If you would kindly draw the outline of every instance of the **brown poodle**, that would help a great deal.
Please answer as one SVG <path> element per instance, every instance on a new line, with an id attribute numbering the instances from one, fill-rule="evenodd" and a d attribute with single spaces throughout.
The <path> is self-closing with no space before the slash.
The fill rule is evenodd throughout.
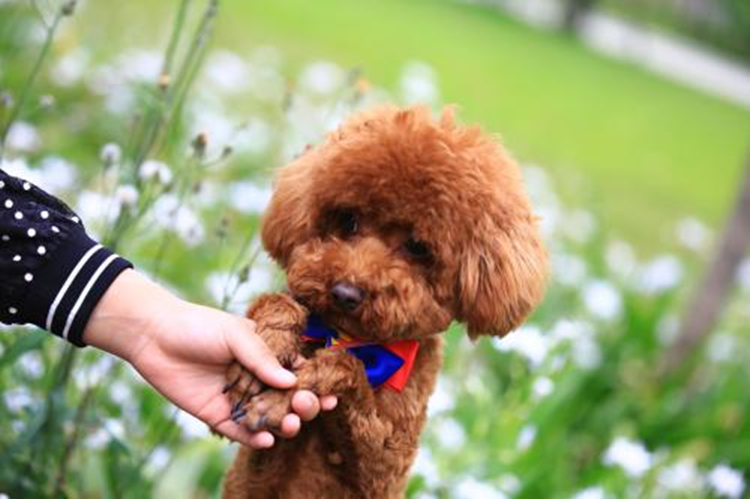
<path id="1" fill-rule="evenodd" d="M 339 396 L 339 407 L 306 425 L 296 439 L 278 442 L 271 450 L 241 449 L 225 481 L 224 498 L 402 498 L 441 363 L 441 334 L 454 319 L 464 323 L 472 339 L 484 334 L 502 336 L 518 326 L 542 297 L 547 267 L 545 254 L 518 167 L 498 142 L 475 127 L 457 126 L 449 109 L 436 122 L 424 108 L 397 109 L 386 106 L 354 118 L 281 171 L 262 231 L 264 247 L 287 273 L 289 293 L 261 296 L 249 309 L 248 316 L 256 321 L 259 333 L 284 364 L 301 354 L 306 359 L 295 368 L 300 388 Z M 228 372 L 230 392 L 236 403 L 233 418 L 252 429 L 277 429 L 282 417 L 289 412 L 292 392 L 266 389 L 236 364 Z M 377 350 L 374 361 L 369 351 L 356 344 Z M 395 358 L 391 371 L 379 372 Z"/>

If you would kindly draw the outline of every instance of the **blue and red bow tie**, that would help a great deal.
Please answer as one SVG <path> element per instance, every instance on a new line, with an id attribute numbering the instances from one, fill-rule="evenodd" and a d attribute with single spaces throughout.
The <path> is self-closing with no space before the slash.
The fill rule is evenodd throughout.
<path id="1" fill-rule="evenodd" d="M 346 348 L 348 352 L 363 362 L 369 383 L 374 388 L 385 386 L 400 392 L 404 387 L 412 369 L 419 346 L 417 340 L 404 340 L 386 344 L 369 343 L 355 340 L 339 334 L 333 329 L 325 325 L 319 315 L 311 313 L 308 319 L 307 326 L 301 337 L 306 341 L 325 344 L 325 348 Z"/>

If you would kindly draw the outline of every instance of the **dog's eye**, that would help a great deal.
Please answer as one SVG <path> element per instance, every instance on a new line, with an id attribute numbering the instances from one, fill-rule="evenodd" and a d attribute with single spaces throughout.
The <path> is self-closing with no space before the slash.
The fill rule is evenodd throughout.
<path id="1" fill-rule="evenodd" d="M 348 237 L 357 233 L 359 228 L 359 224 L 355 213 L 348 211 L 339 211 L 336 215 L 336 223 L 338 230 L 343 237 Z"/>
<path id="2" fill-rule="evenodd" d="M 422 260 L 427 259 L 431 256 L 430 250 L 428 246 L 423 242 L 418 240 L 413 237 L 411 237 L 404 242 L 404 247 L 408 254 L 415 258 Z"/>

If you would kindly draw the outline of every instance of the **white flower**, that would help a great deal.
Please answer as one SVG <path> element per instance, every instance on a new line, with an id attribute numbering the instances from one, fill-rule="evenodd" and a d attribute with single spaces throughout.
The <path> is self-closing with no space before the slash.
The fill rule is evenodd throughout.
<path id="1" fill-rule="evenodd" d="M 139 176 L 141 179 L 148 180 L 155 178 L 158 174 L 158 172 L 162 164 L 161 162 L 152 160 L 145 160 L 141 165 L 139 169 Z"/>
<path id="2" fill-rule="evenodd" d="M 521 480 L 519 480 L 517 476 L 507 473 L 499 477 L 498 482 L 502 491 L 511 496 L 518 494 L 518 491 L 521 490 Z"/>
<path id="3" fill-rule="evenodd" d="M 442 418 L 437 424 L 434 430 L 441 446 L 446 449 L 451 449 L 455 450 L 462 447 L 466 441 L 466 434 L 462 425 L 453 418 Z"/>
<path id="4" fill-rule="evenodd" d="M 612 273 L 621 278 L 629 278 L 636 268 L 637 262 L 634 250 L 628 243 L 621 241 L 614 241 L 607 246 L 605 257 L 609 269 Z"/>
<path id="5" fill-rule="evenodd" d="M 44 364 L 42 360 L 40 352 L 29 352 L 21 357 L 17 362 L 17 364 L 21 370 L 28 376 L 35 379 L 40 378 L 44 371 Z"/>
<path id="6" fill-rule="evenodd" d="M 563 286 L 572 287 L 577 287 L 581 285 L 586 278 L 587 274 L 587 266 L 585 261 L 581 258 L 577 256 L 564 253 L 553 253 L 551 258 L 552 262 L 552 277 Z"/>
<path id="7" fill-rule="evenodd" d="M 89 223 L 100 222 L 112 223 L 120 213 L 120 205 L 116 199 L 110 198 L 94 191 L 84 190 L 78 197 L 75 210 L 83 220 Z"/>
<path id="8" fill-rule="evenodd" d="M 712 469 L 707 476 L 707 480 L 710 486 L 717 495 L 723 497 L 728 497 L 732 499 L 736 499 L 741 497 L 745 489 L 745 483 L 741 472 L 721 463 Z"/>
<path id="9" fill-rule="evenodd" d="M 172 180 L 173 176 L 171 170 L 165 164 L 158 170 L 158 176 L 160 183 L 164 185 L 168 185 Z"/>
<path id="10" fill-rule="evenodd" d="M 590 336 L 583 336 L 578 341 L 574 341 L 571 346 L 571 349 L 573 361 L 576 366 L 584 370 L 590 370 L 594 369 L 600 365 L 602 358 L 601 350 L 597 342 Z"/>
<path id="11" fill-rule="evenodd" d="M 700 473 L 694 461 L 690 459 L 683 459 L 662 469 L 657 476 L 657 484 L 668 492 L 697 493 L 702 489 L 703 481 Z"/>
<path id="12" fill-rule="evenodd" d="M 173 229 L 182 240 L 189 246 L 195 246 L 204 240 L 205 236 L 205 230 L 199 218 L 195 212 L 186 206 L 182 206 L 177 210 L 174 222 Z"/>
<path id="13" fill-rule="evenodd" d="M 11 160 L 0 160 L 0 168 L 9 174 L 26 180 L 52 194 L 58 194 L 62 191 L 70 189 L 74 183 L 76 175 L 75 169 L 68 161 L 56 156 L 46 156 L 41 162 L 38 168 L 30 168 L 24 159 L 18 158 Z"/>
<path id="14" fill-rule="evenodd" d="M 118 404 L 123 405 L 132 400 L 133 394 L 131 387 L 127 384 L 119 380 L 110 382 L 107 386 L 107 391 L 112 401 Z"/>
<path id="15" fill-rule="evenodd" d="M 225 50 L 220 50 L 211 54 L 206 63 L 204 73 L 209 82 L 218 90 L 222 92 L 235 94 L 245 92 L 248 88 L 251 77 L 250 68 L 247 62 L 236 54 Z"/>
<path id="16" fill-rule="evenodd" d="M 498 480 L 500 489 L 511 496 L 515 496 L 521 488 L 522 484 L 518 477 L 514 475 L 510 474 L 502 474 Z"/>
<path id="17" fill-rule="evenodd" d="M 599 486 L 594 486 L 583 489 L 574 494 L 571 499 L 604 499 L 607 497 L 605 492 L 603 488 Z"/>
<path id="18" fill-rule="evenodd" d="M 400 83 L 400 87 L 403 98 L 407 104 L 420 103 L 434 104 L 438 102 L 439 98 L 439 91 L 436 79 L 436 74 L 432 67 L 424 62 L 417 61 L 413 61 L 406 64 L 402 72 Z"/>
<path id="19" fill-rule="evenodd" d="M 542 206 L 549 206 L 557 209 L 559 203 L 557 195 L 554 190 L 552 181 L 546 170 L 536 165 L 524 165 L 522 170 L 525 186 L 530 196 L 533 201 L 533 205 L 537 207 Z"/>
<path id="20" fill-rule="evenodd" d="M 178 410 L 176 416 L 175 421 L 182 431 L 183 436 L 188 439 L 207 437 L 208 429 L 207 425 L 190 414 L 182 410 Z"/>
<path id="21" fill-rule="evenodd" d="M 683 269 L 682 264 L 674 255 L 665 255 L 655 259 L 643 267 L 639 274 L 637 287 L 643 293 L 647 295 L 656 295 L 667 291 L 678 285 L 682 278 L 683 274 Z"/>
<path id="22" fill-rule="evenodd" d="M 202 104 L 194 106 L 191 110 L 191 122 L 190 135 L 196 137 L 203 134 L 207 139 L 206 156 L 219 156 L 225 147 L 230 146 L 235 148 L 235 142 L 238 138 L 247 139 L 243 133 L 243 128 L 234 120 L 227 117 L 226 114 L 216 107 L 203 102 Z"/>
<path id="23" fill-rule="evenodd" d="M 39 165 L 39 170 L 41 179 L 37 185 L 52 194 L 57 194 L 70 189 L 75 185 L 77 173 L 76 167 L 66 160 L 57 156 L 52 155 L 44 158 Z"/>
<path id="24" fill-rule="evenodd" d="M 151 216 L 156 226 L 175 232 L 188 246 L 194 246 L 202 241 L 205 236 L 205 230 L 197 214 L 187 206 L 180 204 L 180 200 L 172 194 L 166 194 L 159 197 L 156 201 L 151 211 Z"/>
<path id="25" fill-rule="evenodd" d="M 497 350 L 504 352 L 514 352 L 524 356 L 530 361 L 533 367 L 539 366 L 545 359 L 550 349 L 548 338 L 542 335 L 540 330 L 536 326 L 530 325 L 525 325 L 501 339 L 499 338 L 493 338 L 492 343 Z"/>
<path id="26" fill-rule="evenodd" d="M 138 200 L 139 196 L 139 192 L 134 186 L 130 185 L 122 185 L 117 188 L 116 193 L 116 197 L 120 203 L 124 206 L 131 207 L 135 206 Z"/>
<path id="27" fill-rule="evenodd" d="M 100 427 L 90 433 L 85 437 L 84 442 L 84 446 L 89 449 L 94 450 L 98 450 L 102 449 L 107 445 L 110 440 L 110 436 L 107 431 Z"/>
<path id="28" fill-rule="evenodd" d="M 147 466 L 150 471 L 157 473 L 163 470 L 169 462 L 171 458 L 171 452 L 168 447 L 162 446 L 156 446 L 148 458 Z"/>
<path id="29" fill-rule="evenodd" d="M 118 419 L 110 418 L 104 419 L 104 428 L 107 433 L 113 437 L 122 440 L 125 436 L 125 428 L 122 422 Z"/>
<path id="30" fill-rule="evenodd" d="M 160 183 L 167 185 L 171 181 L 172 177 L 171 171 L 165 162 L 154 160 L 146 160 L 141 165 L 139 169 L 139 176 L 144 180 L 149 180 L 158 179 Z"/>
<path id="31" fill-rule="evenodd" d="M 694 251 L 701 251 L 705 249 L 709 241 L 710 235 L 709 229 L 699 220 L 692 217 L 682 219 L 678 223 L 676 229 L 679 242 L 685 247 Z"/>
<path id="32" fill-rule="evenodd" d="M 479 498 L 486 499 L 505 499 L 508 497 L 502 491 L 488 483 L 480 481 L 473 477 L 463 477 L 453 488 L 451 497 L 458 499 L 475 499 Z"/>
<path id="33" fill-rule="evenodd" d="M 561 227 L 567 237 L 572 240 L 581 243 L 588 241 L 592 236 L 596 229 L 596 221 L 593 216 L 589 212 L 582 210 L 574 210 L 565 215 L 565 222 Z"/>
<path id="34" fill-rule="evenodd" d="M 64 87 L 70 87 L 76 84 L 81 79 L 87 68 L 90 59 L 88 53 L 81 49 L 76 49 L 65 54 L 61 57 L 57 58 L 57 62 L 52 67 L 50 73 L 53 81 L 58 85 Z"/>
<path id="35" fill-rule="evenodd" d="M 271 287 L 274 276 L 272 272 L 264 266 L 256 264 L 251 270 L 247 280 L 241 283 L 239 281 L 239 277 L 235 274 L 230 274 L 226 272 L 216 272 L 209 275 L 204 283 L 206 288 L 217 304 L 221 304 L 227 293 L 229 300 L 229 310 L 232 311 L 242 312 L 246 308 L 252 297 L 262 292 L 268 291 Z"/>
<path id="36" fill-rule="evenodd" d="M 346 77 L 345 71 L 340 67 L 334 63 L 326 61 L 320 61 L 311 63 L 303 69 L 299 79 L 299 85 L 301 89 L 316 95 L 323 96 L 333 93 L 344 85 Z"/>
<path id="37" fill-rule="evenodd" d="M 132 49 L 123 53 L 118 57 L 117 64 L 120 77 L 130 81 L 141 82 L 151 82 L 156 81 L 161 70 L 163 57 L 161 53 L 155 50 Z"/>
<path id="38" fill-rule="evenodd" d="M 268 186 L 259 186 L 252 182 L 247 181 L 235 182 L 229 187 L 228 199 L 229 197 L 229 204 L 239 212 L 250 214 L 261 214 L 266 208 L 271 199 L 272 189 Z"/>
<path id="39" fill-rule="evenodd" d="M 707 356 L 713 361 L 718 363 L 728 361 L 732 359 L 736 352 L 741 351 L 738 344 L 737 338 L 726 333 L 721 333 L 717 332 L 709 338 L 707 348 Z"/>
<path id="40" fill-rule="evenodd" d="M 542 235 L 545 240 L 553 240 L 560 224 L 560 220 L 562 215 L 558 206 L 554 205 L 537 205 L 535 210 L 536 214 L 540 220 L 540 228 Z"/>
<path id="41" fill-rule="evenodd" d="M 274 138 L 274 132 L 265 120 L 257 118 L 251 118 L 245 125 L 235 132 L 232 138 L 231 143 L 233 150 L 240 154 L 244 153 L 249 154 L 262 154 L 268 149 Z"/>
<path id="42" fill-rule="evenodd" d="M 114 165 L 119 164 L 122 155 L 122 151 L 119 145 L 115 143 L 106 143 L 101 149 L 100 154 L 100 158 L 102 162 L 106 165 Z"/>
<path id="43" fill-rule="evenodd" d="M 651 468 L 653 459 L 651 455 L 642 443 L 633 441 L 623 437 L 617 437 L 606 450 L 602 460 L 605 465 L 621 467 L 627 475 L 633 478 L 640 478 Z"/>
<path id="44" fill-rule="evenodd" d="M 27 122 L 21 121 L 15 121 L 10 128 L 6 140 L 6 146 L 10 149 L 23 152 L 31 152 L 37 150 L 41 144 L 41 140 L 35 127 Z"/>
<path id="45" fill-rule="evenodd" d="M 548 336 L 552 348 L 558 344 L 565 342 L 569 343 L 572 360 L 576 366 L 582 369 L 589 370 L 597 367 L 601 362 L 602 353 L 594 336 L 594 331 L 593 327 L 590 323 L 580 320 L 573 321 L 566 319 L 561 319 L 556 322 L 551 329 Z M 561 361 L 557 361 L 559 369 Z"/>
<path id="46" fill-rule="evenodd" d="M 554 388 L 554 384 L 552 380 L 548 377 L 544 376 L 539 376 L 534 382 L 532 386 L 532 392 L 535 399 L 539 399 L 543 398 L 552 393 Z"/>
<path id="47" fill-rule="evenodd" d="M 33 398 L 30 391 L 24 387 L 19 387 L 4 391 L 3 396 L 4 402 L 9 411 L 14 412 L 18 412 L 25 408 L 33 404 Z"/>
<path id="48" fill-rule="evenodd" d="M 82 389 L 96 385 L 100 383 L 111 374 L 111 369 L 115 363 L 111 356 L 97 356 L 99 357 L 86 365 L 84 365 L 77 369 L 74 375 L 74 379 L 79 387 Z"/>
<path id="49" fill-rule="evenodd" d="M 435 487 L 440 482 L 440 478 L 434 458 L 430 450 L 422 446 L 420 446 L 412 469 L 413 473 L 422 477 L 429 488 Z"/>
<path id="50" fill-rule="evenodd" d="M 533 443 L 536 437 L 537 432 L 537 428 L 532 425 L 525 425 L 520 431 L 516 443 L 517 448 L 522 451 L 528 449 Z"/>
<path id="51" fill-rule="evenodd" d="M 592 315 L 604 320 L 612 320 L 618 318 L 622 312 L 622 298 L 620 292 L 610 282 L 602 280 L 594 280 L 587 284 L 583 291 L 583 299 L 586 307 Z"/>
<path id="52" fill-rule="evenodd" d="M 444 412 L 452 410 L 455 406 L 455 394 L 450 380 L 445 375 L 438 375 L 436 387 L 428 402 L 427 412 L 429 417 L 433 417 Z"/>

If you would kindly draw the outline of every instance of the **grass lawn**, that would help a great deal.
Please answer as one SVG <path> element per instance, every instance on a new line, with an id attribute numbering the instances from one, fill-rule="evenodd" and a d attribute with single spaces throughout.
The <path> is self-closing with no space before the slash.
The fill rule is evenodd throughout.
<path id="1" fill-rule="evenodd" d="M 482 122 L 490 130 L 502 133 L 506 143 L 522 161 L 538 163 L 550 169 L 571 202 L 598 210 L 610 230 L 631 239 L 648 251 L 668 246 L 672 239 L 671 225 L 679 216 L 696 215 L 713 225 L 721 222 L 734 197 L 743 157 L 750 143 L 750 115 L 748 111 L 591 52 L 574 39 L 552 33 L 541 32 L 508 19 L 490 9 L 436 0 L 381 0 L 374 2 L 323 0 L 269 0 L 256 2 L 229 1 L 222 5 L 216 44 L 240 52 L 259 44 L 279 45 L 295 64 L 323 58 L 361 69 L 375 83 L 394 88 L 403 63 L 415 59 L 426 61 L 438 71 L 444 101 L 459 103 L 463 120 Z M 106 21 L 99 29 L 116 32 Z"/>

